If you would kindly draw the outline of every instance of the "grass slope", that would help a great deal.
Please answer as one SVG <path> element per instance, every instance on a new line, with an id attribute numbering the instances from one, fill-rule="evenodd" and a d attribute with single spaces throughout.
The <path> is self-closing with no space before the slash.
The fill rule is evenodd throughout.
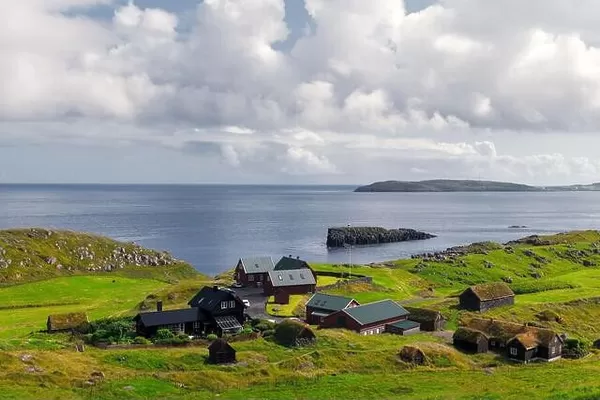
<path id="1" fill-rule="evenodd" d="M 84 233 L 65 231 L 54 231 L 36 228 L 28 229 L 0 231 L 0 283 L 5 285 L 47 279 L 60 276 L 89 275 L 127 276 L 133 278 L 140 278 L 170 281 L 199 276 L 196 270 L 189 264 L 174 258 L 168 253 L 146 249 L 131 243 L 119 242 L 105 237 Z"/>

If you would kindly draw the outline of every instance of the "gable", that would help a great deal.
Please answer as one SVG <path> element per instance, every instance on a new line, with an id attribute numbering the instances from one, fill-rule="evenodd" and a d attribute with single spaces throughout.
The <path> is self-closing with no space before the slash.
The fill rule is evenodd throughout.
<path id="1" fill-rule="evenodd" d="M 298 258 L 286 257 L 282 257 L 277 263 L 274 268 L 274 271 L 294 270 L 299 269 L 305 269 L 310 268 L 307 262 Z"/>
<path id="2" fill-rule="evenodd" d="M 244 258 L 241 258 L 238 263 L 241 264 L 243 269 L 246 274 L 259 273 L 266 273 L 273 270 L 275 267 L 274 263 L 271 257 L 248 257 Z"/>
<path id="3" fill-rule="evenodd" d="M 269 278 L 272 285 L 274 287 L 299 286 L 297 285 L 316 285 L 316 281 L 314 276 L 312 270 L 308 269 L 300 269 L 296 270 L 269 271 Z"/>
<path id="4" fill-rule="evenodd" d="M 197 307 L 210 312 L 220 310 L 220 305 L 222 301 L 235 301 L 237 306 L 243 307 L 243 304 L 241 300 L 231 289 L 225 288 L 204 286 L 188 303 L 191 307 Z"/>
<path id="5" fill-rule="evenodd" d="M 482 301 L 487 301 L 500 299 L 510 297 L 514 297 L 514 293 L 506 283 L 500 282 L 496 283 L 488 283 L 477 285 L 471 286 L 470 288 L 466 289 L 464 293 L 469 291 L 473 293 L 476 297 Z"/>
<path id="6" fill-rule="evenodd" d="M 317 309 L 332 311 L 337 311 L 345 308 L 349 306 L 353 303 L 357 303 L 354 299 L 347 297 L 324 294 L 325 293 L 315 293 L 309 300 L 306 305 L 306 307 L 319 308 Z"/>
<path id="7" fill-rule="evenodd" d="M 362 325 L 372 324 L 377 322 L 407 316 L 409 313 L 402 306 L 391 300 L 384 300 L 344 309 L 340 311 L 345 313 Z"/>

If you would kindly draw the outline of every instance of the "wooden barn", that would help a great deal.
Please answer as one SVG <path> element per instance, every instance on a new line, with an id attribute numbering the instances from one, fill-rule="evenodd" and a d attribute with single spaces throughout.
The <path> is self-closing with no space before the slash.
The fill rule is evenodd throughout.
<path id="1" fill-rule="evenodd" d="M 402 321 L 406 321 L 409 313 L 402 306 L 391 300 L 383 300 L 337 311 L 325 317 L 320 326 L 324 328 L 343 328 L 355 331 L 361 334 L 366 335 L 378 334 L 386 332 L 386 325 L 393 324 Z"/>
<path id="2" fill-rule="evenodd" d="M 430 332 L 443 330 L 446 322 L 443 316 L 439 311 L 422 308 L 410 307 L 406 306 L 405 309 L 410 313 L 409 318 L 412 322 L 413 321 L 420 323 L 420 330 Z"/>
<path id="3" fill-rule="evenodd" d="M 484 353 L 488 351 L 488 340 L 487 336 L 483 333 L 479 331 L 472 329 L 464 327 L 459 327 L 455 332 L 453 336 L 453 343 L 455 347 L 463 351 L 471 353 Z"/>
<path id="4" fill-rule="evenodd" d="M 275 303 L 286 304 L 289 302 L 289 295 L 298 294 L 314 293 L 316 289 L 316 277 L 311 269 L 304 269 L 282 270 L 269 271 L 268 281 L 264 284 L 263 293 L 268 296 L 275 295 Z"/>
<path id="5" fill-rule="evenodd" d="M 212 364 L 228 364 L 236 362 L 236 351 L 226 340 L 222 339 L 217 339 L 212 342 L 208 347 L 209 353 L 208 362 Z"/>
<path id="6" fill-rule="evenodd" d="M 460 307 L 467 310 L 482 312 L 492 308 L 515 304 L 514 303 L 514 293 L 507 284 L 500 282 L 496 283 L 489 283 L 472 286 L 466 289 L 459 297 L 460 303 Z"/>
<path id="7" fill-rule="evenodd" d="M 323 320 L 327 316 L 334 312 L 347 308 L 355 307 L 360 305 L 355 299 L 347 297 L 331 295 L 322 293 L 315 293 L 309 300 L 306 305 L 306 322 L 313 325 L 319 325 Z"/>
<path id="8" fill-rule="evenodd" d="M 234 276 L 236 281 L 244 286 L 257 287 L 262 287 L 268 278 L 268 273 L 274 270 L 275 266 L 271 257 L 250 257 L 239 259 L 235 269 Z"/>
<path id="9" fill-rule="evenodd" d="M 89 321 L 86 313 L 76 312 L 77 313 L 54 314 L 47 317 L 47 330 L 49 333 L 64 332 L 86 332 L 89 326 Z"/>

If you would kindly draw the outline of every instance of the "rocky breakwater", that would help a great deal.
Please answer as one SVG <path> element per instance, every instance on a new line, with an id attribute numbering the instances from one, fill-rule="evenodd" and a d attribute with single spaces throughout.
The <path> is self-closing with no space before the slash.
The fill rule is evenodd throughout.
<path id="1" fill-rule="evenodd" d="M 387 229 L 380 227 L 334 227 L 328 229 L 327 240 L 326 244 L 328 248 L 339 248 L 348 245 L 369 245 L 417 240 L 424 240 L 436 237 L 436 236 L 428 233 L 417 231 L 413 229 Z"/>

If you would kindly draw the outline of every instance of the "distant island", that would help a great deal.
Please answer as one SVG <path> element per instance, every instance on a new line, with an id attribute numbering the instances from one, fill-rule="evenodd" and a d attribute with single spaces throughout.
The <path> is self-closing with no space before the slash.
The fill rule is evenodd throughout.
<path id="1" fill-rule="evenodd" d="M 356 188 L 353 192 L 550 192 L 573 191 L 600 191 L 600 183 L 594 183 L 586 185 L 552 186 L 533 186 L 522 184 L 504 182 L 472 180 L 441 180 L 407 181 L 383 181 L 374 183 Z"/>

